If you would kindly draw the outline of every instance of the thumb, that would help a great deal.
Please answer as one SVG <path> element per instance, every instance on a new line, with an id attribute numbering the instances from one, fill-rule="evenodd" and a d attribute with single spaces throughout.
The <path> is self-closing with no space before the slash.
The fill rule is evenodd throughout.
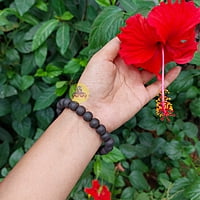
<path id="1" fill-rule="evenodd" d="M 116 37 L 114 38 L 107 43 L 97 54 L 97 56 L 104 59 L 112 62 L 116 57 L 118 54 L 118 53 L 120 46 L 120 40 Z"/>

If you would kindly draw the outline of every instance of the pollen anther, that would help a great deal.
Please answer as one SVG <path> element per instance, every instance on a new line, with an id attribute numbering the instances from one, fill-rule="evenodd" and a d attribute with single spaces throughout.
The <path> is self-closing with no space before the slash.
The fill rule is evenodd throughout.
<path id="1" fill-rule="evenodd" d="M 162 102 L 162 95 L 160 92 L 158 99 L 156 101 L 156 113 L 160 118 L 162 121 L 166 119 L 168 121 L 170 121 L 169 117 L 173 117 L 175 116 L 174 112 L 173 107 L 170 101 L 172 99 L 165 95 L 169 93 L 170 92 L 166 89 L 165 88 L 164 102 Z"/>

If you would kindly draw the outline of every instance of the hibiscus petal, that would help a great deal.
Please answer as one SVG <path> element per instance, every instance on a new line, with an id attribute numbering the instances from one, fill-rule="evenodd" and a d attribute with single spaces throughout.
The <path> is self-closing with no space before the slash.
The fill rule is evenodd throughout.
<path id="1" fill-rule="evenodd" d="M 140 64 L 137 65 L 144 69 L 155 74 L 156 75 L 158 79 L 160 79 L 160 75 L 159 73 L 161 69 L 162 60 L 162 56 L 161 47 L 162 46 L 157 47 L 157 49 L 154 53 L 154 54 L 151 59 L 150 58 L 147 62 Z"/>
<path id="2" fill-rule="evenodd" d="M 99 195 L 98 194 L 98 190 L 100 187 L 100 183 L 99 185 L 98 179 L 97 181 L 96 179 L 92 181 L 92 187 L 90 188 L 85 188 L 84 191 L 88 194 L 92 196 L 95 200 L 97 200 L 97 199 Z"/>
<path id="3" fill-rule="evenodd" d="M 189 62 L 193 57 L 194 54 L 197 49 L 197 44 L 198 44 L 194 39 L 195 35 L 195 31 L 196 30 L 192 29 L 186 32 L 187 33 L 182 34 L 182 38 L 185 38 L 181 40 L 174 40 L 178 38 L 171 38 L 171 39 L 167 41 L 166 48 L 166 53 L 171 55 L 173 61 L 178 62 L 176 63 L 183 64 Z"/>
<path id="4" fill-rule="evenodd" d="M 99 189 L 100 185 L 99 181 L 95 179 L 92 181 L 92 188 L 97 189 Z"/>
<path id="5" fill-rule="evenodd" d="M 101 198 L 99 199 L 104 200 L 111 200 L 111 193 L 107 187 L 108 186 L 103 185 L 102 191 L 100 196 Z"/>
<path id="6" fill-rule="evenodd" d="M 150 26 L 147 22 L 146 18 L 139 14 L 136 14 L 128 19 L 126 22 L 127 25 L 121 29 L 122 31 L 118 36 L 121 41 L 120 51 L 119 52 L 120 55 L 124 60 L 127 65 L 134 64 L 143 63 L 147 61 L 153 56 L 155 52 L 157 47 L 156 44 L 159 40 L 159 38 L 156 34 L 156 33 L 155 29 Z"/>
<path id="7" fill-rule="evenodd" d="M 199 22 L 200 24 L 200 9 L 196 8 L 193 2 L 188 2 L 182 1 L 180 4 L 177 0 L 175 3 L 169 3 L 171 2 L 166 3 L 162 2 L 159 6 L 154 7 L 150 13 L 149 14 L 147 20 L 148 22 L 151 26 L 156 27 L 157 33 L 162 39 L 163 44 L 164 43 L 171 38 L 177 38 L 177 40 L 181 40 L 180 36 L 192 28 L 196 28 L 195 27 Z"/>
<path id="8" fill-rule="evenodd" d="M 162 39 L 162 42 L 165 46 L 165 58 L 168 62 L 170 61 L 174 61 L 181 64 L 189 62 L 192 59 L 193 55 L 197 48 L 197 44 L 195 41 L 195 27 L 200 21 L 200 9 L 196 8 L 193 2 L 189 2 L 181 1 L 181 4 L 177 0 L 174 4 L 169 0 L 167 4 L 162 2 L 159 6 L 154 7 L 148 16 L 147 22 L 151 25 L 156 27 L 157 33 Z"/>

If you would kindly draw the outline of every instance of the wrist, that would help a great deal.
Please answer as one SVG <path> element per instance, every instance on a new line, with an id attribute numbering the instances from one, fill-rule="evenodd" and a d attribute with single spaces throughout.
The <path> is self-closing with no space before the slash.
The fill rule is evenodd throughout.
<path id="1" fill-rule="evenodd" d="M 107 131 L 105 126 L 98 120 L 100 119 L 95 118 L 91 112 L 86 110 L 86 108 L 82 105 L 81 105 L 77 102 L 71 100 L 67 98 L 62 98 L 57 104 L 57 113 L 59 114 L 66 108 L 72 111 L 78 116 L 83 119 L 80 120 L 87 122 L 90 128 L 94 130 L 95 130 L 96 134 L 97 134 L 100 136 L 103 143 L 103 146 L 100 147 L 98 151 L 99 154 L 105 154 L 112 150 L 113 148 L 114 141 L 113 140 L 110 136 L 110 135 Z"/>

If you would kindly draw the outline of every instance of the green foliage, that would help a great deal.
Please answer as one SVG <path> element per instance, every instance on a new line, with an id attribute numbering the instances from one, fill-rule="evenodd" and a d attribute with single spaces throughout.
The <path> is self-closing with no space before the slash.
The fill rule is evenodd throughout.
<path id="1" fill-rule="evenodd" d="M 57 1 L 53 0 L 1 0 L 0 21 L 0 108 L 0 176 L 2 180 L 55 118 L 55 105 L 58 98 L 70 94 L 84 69 L 90 56 L 103 46 L 109 40 L 118 34 L 127 17 L 139 12 L 145 15 L 159 1 L 151 0 L 62 0 Z M 92 179 L 97 178 L 104 181 L 112 191 L 112 200 L 196 200 L 200 199 L 200 158 L 199 126 L 200 108 L 200 71 L 199 67 L 200 59 L 200 52 L 196 53 L 190 64 L 184 66 L 180 76 L 169 87 L 170 94 L 176 115 L 170 122 L 161 122 L 155 115 L 155 99 L 150 102 L 134 117 L 112 134 L 116 142 L 115 150 L 104 156 L 95 156 L 90 163 L 68 198 L 69 200 L 88 199 L 82 189 L 90 185 Z M 199 0 L 195 0 L 196 5 L 200 5 Z"/>

